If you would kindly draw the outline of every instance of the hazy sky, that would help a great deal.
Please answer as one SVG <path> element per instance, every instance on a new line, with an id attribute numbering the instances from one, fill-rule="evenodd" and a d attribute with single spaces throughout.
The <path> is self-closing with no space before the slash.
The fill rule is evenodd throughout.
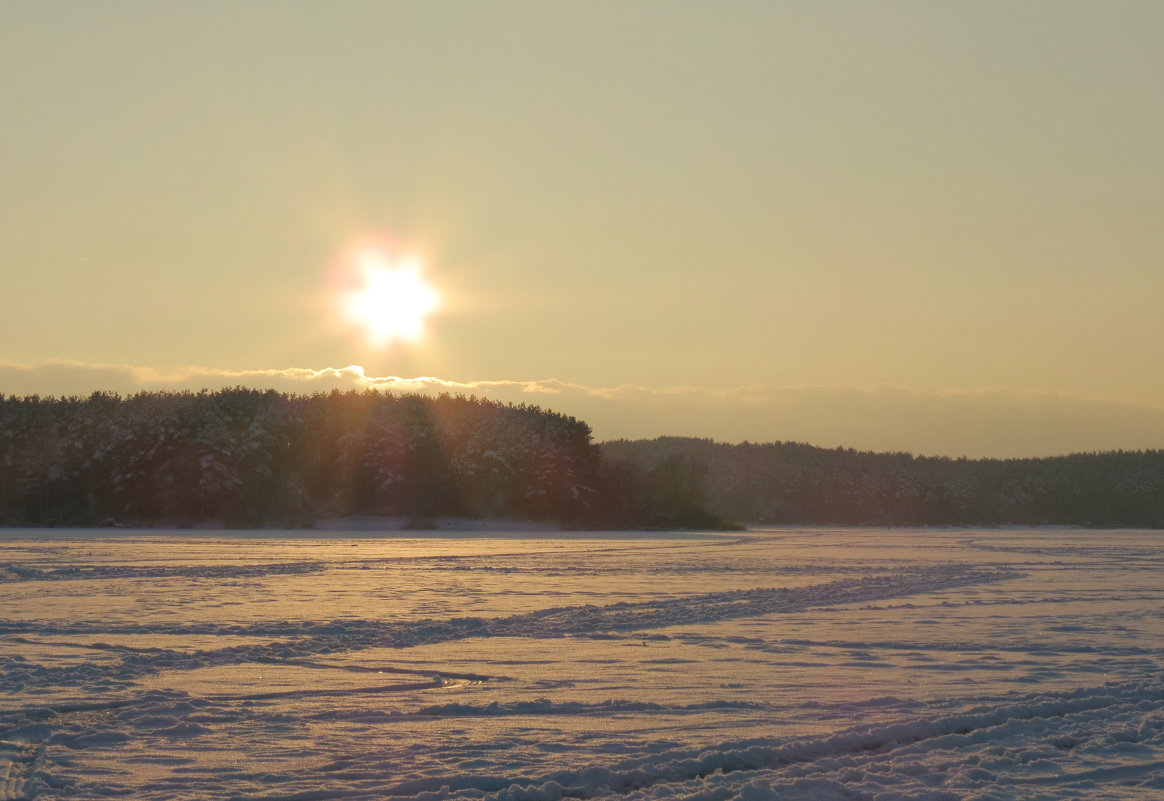
<path id="1" fill-rule="evenodd" d="M 598 438 L 674 433 L 956 454 L 1030 455 L 1099 448 L 1164 447 L 1164 91 L 1164 3 L 1107 1 L 725 2 L 476 2 L 70 2 L 0 0 L 0 393 L 25 394 L 249 383 L 310 391 L 367 377 L 436 377 L 459 389 L 534 402 L 592 421 Z M 367 241 L 388 241 L 419 257 L 442 302 L 416 343 L 371 344 L 342 317 L 335 287 L 346 255 Z"/>

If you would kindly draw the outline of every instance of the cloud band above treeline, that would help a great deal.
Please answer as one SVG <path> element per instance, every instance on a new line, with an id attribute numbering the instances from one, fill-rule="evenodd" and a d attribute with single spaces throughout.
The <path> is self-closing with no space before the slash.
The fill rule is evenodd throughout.
<path id="1" fill-rule="evenodd" d="M 1106 450 L 1164 448 L 1164 409 L 1054 393 L 993 390 L 924 391 L 887 385 L 869 387 L 805 385 L 801 386 L 758 385 L 723 389 L 626 387 L 594 388 L 555 379 L 457 381 L 431 377 L 368 376 L 361 367 L 230 370 L 203 368 L 167 371 L 144 367 L 54 360 L 30 365 L 0 361 L 0 395 L 86 396 L 97 390 L 130 394 L 138 391 L 215 389 L 239 386 L 306 394 L 339 390 L 375 388 L 395 392 L 474 394 L 505 402 L 537 404 L 590 422 L 598 439 L 647 438 L 663 435 L 706 437 L 729 442 L 799 441 L 827 447 L 841 446 L 878 451 L 907 451 L 919 454 L 979 457 L 1023 457 Z"/>

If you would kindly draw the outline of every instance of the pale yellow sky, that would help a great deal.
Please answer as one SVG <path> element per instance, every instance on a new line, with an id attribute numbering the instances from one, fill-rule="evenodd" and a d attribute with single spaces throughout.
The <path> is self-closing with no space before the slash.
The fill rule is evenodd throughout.
<path id="1" fill-rule="evenodd" d="M 1164 447 L 1163 294 L 1164 142 L 1164 4 L 1157 2 L 505 2 L 6 2 L 0 5 L 0 393 L 122 391 L 246 373 L 248 382 L 281 381 L 262 371 L 363 366 L 367 376 L 432 376 L 455 383 L 555 381 L 574 388 L 536 401 L 592 421 L 599 437 L 670 433 L 957 453 L 1020 455 L 1106 447 Z M 372 346 L 341 321 L 330 282 L 340 255 L 372 236 L 387 236 L 423 258 L 444 303 L 418 343 Z"/>

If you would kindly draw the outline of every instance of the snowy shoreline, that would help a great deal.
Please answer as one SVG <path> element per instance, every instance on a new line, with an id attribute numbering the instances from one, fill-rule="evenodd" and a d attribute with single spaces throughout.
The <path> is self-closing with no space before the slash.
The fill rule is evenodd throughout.
<path id="1" fill-rule="evenodd" d="M 0 541 L 27 539 L 102 539 L 147 536 L 186 537 L 229 537 L 243 539 L 272 538 L 284 539 L 395 538 L 424 539 L 429 538 L 574 539 L 714 539 L 740 535 L 748 530 L 730 531 L 674 529 L 581 529 L 565 528 L 550 522 L 443 517 L 425 520 L 418 527 L 414 518 L 402 516 L 353 516 L 315 520 L 309 527 L 285 528 L 272 524 L 238 529 L 214 521 L 191 525 L 162 521 L 157 522 L 84 527 L 0 526 Z"/>

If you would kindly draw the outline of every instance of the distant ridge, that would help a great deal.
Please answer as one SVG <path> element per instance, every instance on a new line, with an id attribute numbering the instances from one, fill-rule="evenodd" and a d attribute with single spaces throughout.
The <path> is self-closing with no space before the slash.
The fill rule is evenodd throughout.
<path id="1" fill-rule="evenodd" d="M 1164 450 L 1119 451 L 1024 459 L 976 459 L 914 456 L 907 453 L 878 453 L 842 448 L 829 449 L 794 442 L 724 444 L 709 439 L 662 437 L 649 440 L 619 440 L 602 443 L 603 457 L 652 471 L 662 465 L 699 475 L 707 510 L 726 519 L 758 523 L 916 526 L 927 525 L 1063 525 L 1164 528 Z"/>

